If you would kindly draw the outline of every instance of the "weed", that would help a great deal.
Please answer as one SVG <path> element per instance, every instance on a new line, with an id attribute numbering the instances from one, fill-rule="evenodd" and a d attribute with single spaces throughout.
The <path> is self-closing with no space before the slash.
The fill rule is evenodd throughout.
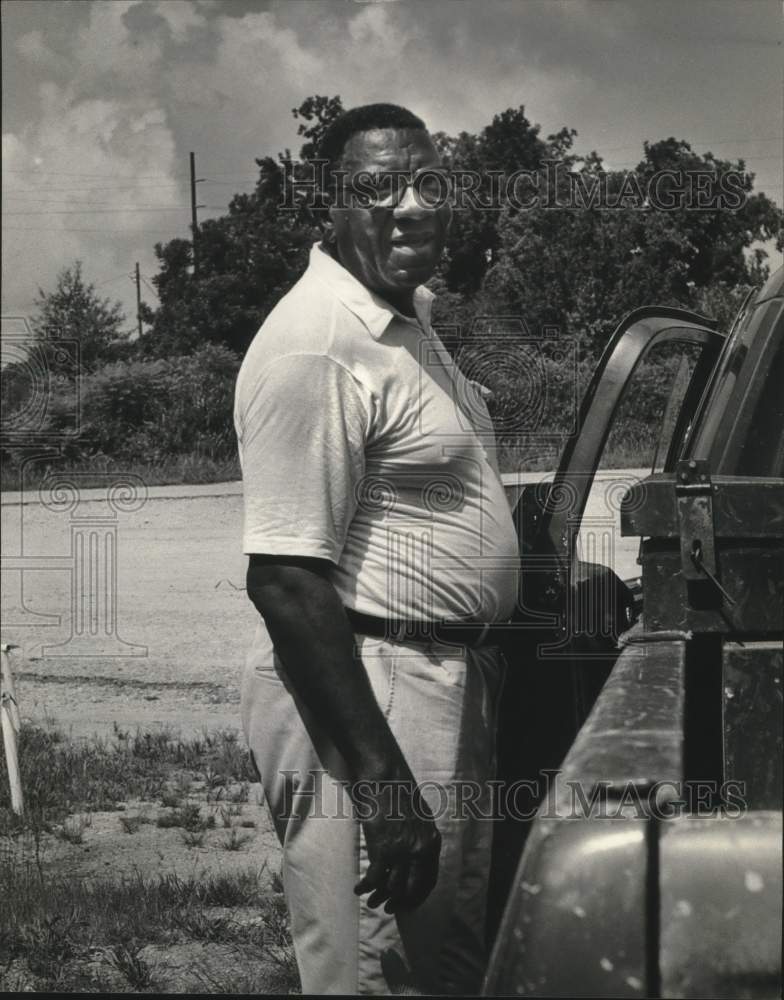
<path id="1" fill-rule="evenodd" d="M 238 851 L 248 842 L 253 838 L 248 834 L 238 834 L 236 829 L 232 828 L 224 838 L 222 842 L 223 847 L 229 851 Z"/>
<path id="2" fill-rule="evenodd" d="M 201 899 L 204 904 L 210 906 L 224 906 L 228 907 L 250 905 L 256 902 L 261 894 L 260 884 L 262 875 L 266 866 L 262 866 L 261 870 L 241 872 L 230 875 L 217 875 L 201 884 Z"/>
<path id="3" fill-rule="evenodd" d="M 256 822 L 250 819 L 243 819 L 239 824 L 240 828 L 252 829 L 256 829 L 257 825 Z"/>
<path id="4" fill-rule="evenodd" d="M 186 803 L 182 806 L 168 813 L 163 813 L 158 816 L 155 824 L 160 828 L 182 828 L 187 831 L 198 832 L 215 827 L 215 816 L 202 817 L 198 803 Z"/>
<path id="5" fill-rule="evenodd" d="M 284 885 L 282 875 L 282 873 L 273 871 L 270 877 L 270 884 L 272 889 L 275 894 L 282 895 L 284 894 Z"/>
<path id="6" fill-rule="evenodd" d="M 228 780 L 225 774 L 208 765 L 203 772 L 203 777 L 208 790 L 212 791 L 225 786 Z"/>
<path id="7" fill-rule="evenodd" d="M 215 942 L 215 943 L 237 941 L 238 937 L 241 939 L 243 928 L 235 921 L 223 916 L 211 915 L 202 908 L 183 910 L 178 918 L 178 925 L 183 932 L 195 940 Z"/>
<path id="8" fill-rule="evenodd" d="M 205 836 L 204 830 L 197 831 L 184 829 L 185 830 L 181 830 L 181 838 L 186 847 L 190 848 L 203 847 Z"/>
<path id="9" fill-rule="evenodd" d="M 257 996 L 272 995 L 285 995 L 299 992 L 299 981 L 296 966 L 291 970 L 281 970 L 282 974 L 271 984 L 269 972 L 265 969 L 261 970 L 248 969 L 242 966 L 235 971 L 218 976 L 206 968 L 202 967 L 195 970 L 195 974 L 207 993 L 227 996 L 232 995 Z"/>
<path id="10" fill-rule="evenodd" d="M 67 819 L 57 831 L 58 838 L 66 842 L 76 845 L 82 844 L 84 839 L 84 831 L 92 825 L 92 817 L 88 814 L 77 817 Z"/>
<path id="11" fill-rule="evenodd" d="M 178 828 L 183 826 L 179 809 L 172 812 L 159 814 L 156 820 L 156 826 L 161 829 Z"/>
<path id="12" fill-rule="evenodd" d="M 109 952 L 109 959 L 116 969 L 124 975 L 131 987 L 138 991 L 147 990 L 152 984 L 152 977 L 150 968 L 140 956 L 141 946 L 136 942 L 132 942 L 129 946 L 122 944 L 116 944 Z"/>
<path id="13" fill-rule="evenodd" d="M 275 894 L 261 898 L 259 910 L 261 918 L 262 942 L 265 953 L 288 974 L 296 975 L 296 965 L 290 933 L 288 911 L 283 894 Z"/>
<path id="14" fill-rule="evenodd" d="M 178 792 L 167 790 L 162 793 L 160 799 L 161 805 L 168 808 L 177 809 L 182 805 L 182 799 Z"/>
<path id="15" fill-rule="evenodd" d="M 242 783 L 230 790 L 227 796 L 229 803 L 238 804 L 247 803 L 249 798 L 249 782 L 242 782 Z"/>
<path id="16" fill-rule="evenodd" d="M 118 821 L 122 829 L 128 834 L 135 834 L 140 829 L 142 825 L 149 824 L 153 822 L 146 814 L 141 813 L 127 816 L 118 816 Z"/>

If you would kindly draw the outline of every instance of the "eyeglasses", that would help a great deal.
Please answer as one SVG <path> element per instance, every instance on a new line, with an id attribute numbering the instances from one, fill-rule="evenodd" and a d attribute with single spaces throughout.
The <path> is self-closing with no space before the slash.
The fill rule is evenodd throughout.
<path id="1" fill-rule="evenodd" d="M 418 170 L 412 173 L 404 171 L 382 171 L 375 173 L 360 171 L 339 187 L 337 207 L 393 208 L 400 204 L 407 190 L 411 187 L 418 205 L 430 209 L 440 208 L 451 201 L 453 190 L 453 178 L 448 168 L 432 167 Z"/>

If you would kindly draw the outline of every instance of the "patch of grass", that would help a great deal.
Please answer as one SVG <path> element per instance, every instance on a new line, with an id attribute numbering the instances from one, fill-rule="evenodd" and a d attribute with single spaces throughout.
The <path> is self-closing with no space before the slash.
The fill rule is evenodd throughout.
<path id="1" fill-rule="evenodd" d="M 139 992 L 149 989 L 152 985 L 152 977 L 150 968 L 140 956 L 141 946 L 138 942 L 131 942 L 131 945 L 117 944 L 109 951 L 109 960 L 116 969 L 123 974 L 131 987 Z"/>
<path id="2" fill-rule="evenodd" d="M 224 805 L 220 805 L 218 811 L 220 818 L 221 824 L 224 828 L 229 829 L 234 825 L 234 820 L 242 816 L 244 809 L 244 804 L 240 802 Z M 255 822 L 251 825 L 255 826 Z"/>
<path id="3" fill-rule="evenodd" d="M 57 829 L 56 833 L 57 837 L 63 841 L 76 845 L 82 844 L 84 839 L 84 833 L 92 824 L 92 817 L 88 814 L 80 816 L 69 818 Z"/>
<path id="4" fill-rule="evenodd" d="M 251 905 L 262 897 L 261 880 L 265 866 L 258 870 L 242 872 L 226 875 L 217 875 L 200 884 L 199 893 L 199 898 L 205 905 L 229 907 Z"/>
<path id="5" fill-rule="evenodd" d="M 122 829 L 128 834 L 136 834 L 142 825 L 150 824 L 154 822 L 147 814 L 140 813 L 135 815 L 118 816 L 118 821 Z"/>
<path id="6" fill-rule="evenodd" d="M 270 882 L 272 890 L 275 894 L 282 895 L 284 894 L 284 887 L 282 875 L 280 872 L 273 871 L 270 878 Z"/>
<path id="7" fill-rule="evenodd" d="M 281 896 L 266 889 L 262 881 L 263 869 L 203 878 L 182 878 L 172 874 L 146 880 L 140 874 L 117 881 L 86 880 L 75 875 L 42 873 L 29 863 L 19 863 L 6 848 L 0 851 L 0 947 L 7 973 L 13 963 L 25 963 L 36 979 L 36 992 L 72 992 L 90 989 L 89 965 L 97 950 L 104 952 L 134 990 L 149 990 L 149 971 L 139 954 L 146 944 L 164 944 L 190 940 L 226 941 L 240 947 L 259 946 L 286 974 L 286 989 L 298 988 L 285 905 Z M 250 926 L 209 912 L 210 907 L 252 907 L 262 919 Z M 4 987 L 20 975 L 16 972 L 3 979 Z"/>
<path id="8" fill-rule="evenodd" d="M 235 828 L 231 828 L 229 832 L 224 838 L 221 845 L 228 851 L 240 851 L 244 845 L 252 839 L 252 836 L 248 834 L 239 834 Z"/>
<path id="9" fill-rule="evenodd" d="M 161 805 L 168 808 L 177 809 L 182 805 L 182 797 L 177 792 L 168 790 L 163 792 L 160 798 Z"/>
<path id="10" fill-rule="evenodd" d="M 217 916 L 202 908 L 183 911 L 179 920 L 180 929 L 194 940 L 220 943 L 244 941 L 244 928 L 237 922 L 225 916 Z"/>
<path id="11" fill-rule="evenodd" d="M 227 975 L 216 976 L 203 968 L 198 970 L 197 975 L 204 988 L 203 992 L 227 996 L 233 995 L 244 996 L 258 996 L 269 995 L 270 987 L 268 976 L 263 973 L 245 970 L 241 968 L 234 972 Z M 292 978 L 298 978 L 295 965 Z M 278 995 L 282 994 L 286 990 L 279 988 Z"/>
<path id="12" fill-rule="evenodd" d="M 257 823 L 253 820 L 249 819 L 245 819 L 240 821 L 239 825 L 241 828 L 252 829 L 256 829 Z"/>
<path id="13" fill-rule="evenodd" d="M 247 803 L 249 799 L 249 783 L 245 781 L 234 787 L 230 790 L 227 796 L 228 801 L 236 805 Z"/>
<path id="14" fill-rule="evenodd" d="M 190 786 L 191 779 L 181 773 L 178 784 L 171 788 L 172 768 L 191 772 L 208 768 L 215 782 L 234 783 L 241 790 L 250 775 L 249 755 L 233 733 L 210 734 L 207 739 L 181 740 L 169 731 L 129 733 L 116 727 L 113 740 L 68 741 L 58 730 L 23 724 L 19 741 L 20 770 L 25 797 L 25 819 L 21 820 L 11 811 L 10 790 L 7 782 L 0 782 L 0 835 L 15 835 L 25 830 L 50 831 L 54 823 L 61 822 L 76 810 L 91 812 L 120 809 L 125 801 L 132 799 L 152 799 L 179 795 L 178 805 Z M 5 771 L 4 751 L 0 746 L 0 770 Z"/>
<path id="15" fill-rule="evenodd" d="M 189 832 L 202 832 L 215 826 L 214 816 L 202 817 L 198 803 L 186 803 L 179 808 L 159 815 L 155 824 L 160 828 L 181 828 Z"/>
<path id="16" fill-rule="evenodd" d="M 191 830 L 181 830 L 181 838 L 186 847 L 191 848 L 201 847 L 204 845 L 205 833 L 203 830 L 199 831 Z"/>
<path id="17" fill-rule="evenodd" d="M 261 932 L 261 946 L 265 952 L 282 970 L 288 976 L 298 977 L 297 968 L 290 936 L 288 912 L 283 895 L 275 894 L 264 897 L 259 908 L 262 919 L 260 924 Z"/>

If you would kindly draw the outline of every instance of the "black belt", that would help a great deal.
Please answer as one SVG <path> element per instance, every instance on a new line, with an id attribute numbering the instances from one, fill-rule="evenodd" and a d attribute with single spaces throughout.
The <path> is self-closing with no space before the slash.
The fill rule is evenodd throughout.
<path id="1" fill-rule="evenodd" d="M 396 642 L 437 643 L 477 647 L 487 643 L 491 625 L 459 622 L 433 622 L 378 618 L 347 608 L 346 613 L 353 630 L 357 633 L 377 638 L 385 638 Z"/>

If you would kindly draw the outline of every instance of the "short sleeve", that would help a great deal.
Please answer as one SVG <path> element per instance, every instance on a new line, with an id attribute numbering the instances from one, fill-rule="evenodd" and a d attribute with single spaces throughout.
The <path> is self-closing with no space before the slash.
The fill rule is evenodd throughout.
<path id="1" fill-rule="evenodd" d="M 308 556 L 338 562 L 356 506 L 356 489 L 364 473 L 364 456 L 371 402 L 370 392 L 342 365 L 323 355 L 303 354 L 277 358 L 246 379 L 238 390 L 236 422 L 243 479 L 244 507 L 243 552 Z"/>

